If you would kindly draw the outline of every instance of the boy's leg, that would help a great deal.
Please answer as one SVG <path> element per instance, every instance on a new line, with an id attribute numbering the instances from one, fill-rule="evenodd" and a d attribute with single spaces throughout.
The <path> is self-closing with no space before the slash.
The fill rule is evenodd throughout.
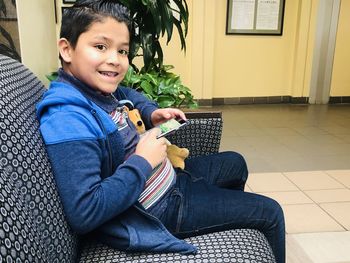
<path id="1" fill-rule="evenodd" d="M 171 191 L 166 199 L 165 203 L 161 204 L 165 209 L 159 218 L 168 229 L 174 234 L 180 237 L 185 237 L 223 230 L 243 228 L 251 228 L 260 230 L 267 238 L 272 248 L 278 262 L 284 262 L 285 254 L 285 232 L 283 212 L 281 208 L 277 202 L 269 198 L 252 193 L 248 193 L 238 190 L 224 189 L 207 183 L 204 179 L 192 178 L 187 174 L 180 174 L 174 189 Z"/>
<path id="2" fill-rule="evenodd" d="M 245 160 L 241 154 L 234 152 L 221 152 L 221 153 L 204 156 L 201 156 L 185 160 L 185 171 L 189 171 L 194 177 L 201 178 L 205 180 L 210 184 L 225 188 L 241 190 L 244 190 L 244 187 L 247 180 L 248 174 L 247 166 Z"/>

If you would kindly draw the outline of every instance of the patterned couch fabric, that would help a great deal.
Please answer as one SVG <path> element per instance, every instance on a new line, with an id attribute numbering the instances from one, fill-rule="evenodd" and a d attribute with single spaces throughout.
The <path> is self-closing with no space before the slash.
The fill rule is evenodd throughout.
<path id="1" fill-rule="evenodd" d="M 188 238 L 187 241 L 197 246 L 199 250 L 196 255 L 183 255 L 170 253 L 166 254 L 147 254 L 141 253 L 127 254 L 124 252 L 120 252 L 103 245 L 90 243 L 85 245 L 79 263 L 107 262 L 123 262 L 127 263 L 142 262 L 187 263 L 208 262 L 231 262 L 254 263 L 275 262 L 273 256 L 270 252 L 270 248 L 264 236 L 258 230 L 244 229 L 233 230 L 213 233 L 205 235 Z"/>
<path id="2" fill-rule="evenodd" d="M 46 88 L 31 72 L 18 62 L 4 56 L 0 55 L 0 173 L 0 263 L 23 262 L 46 262 L 50 263 L 81 262 L 275 262 L 270 248 L 264 236 L 258 231 L 249 229 L 220 232 L 189 238 L 189 242 L 196 244 L 199 248 L 199 254 L 190 256 L 183 256 L 176 254 L 128 254 L 86 240 L 80 246 L 77 236 L 72 233 L 65 219 L 43 142 L 38 129 L 38 123 L 35 116 L 35 105 L 41 97 Z M 186 141 L 196 149 L 193 154 L 202 154 L 203 148 L 206 152 L 210 152 L 212 148 L 217 151 L 220 140 L 215 134 L 221 134 L 221 116 L 214 122 L 220 124 L 212 129 L 206 127 L 206 132 L 199 133 L 183 130 L 187 137 Z M 207 125 L 213 121 L 206 117 L 196 121 L 190 121 L 194 125 Z M 200 138 L 204 142 L 201 147 L 195 144 Z"/>
<path id="3" fill-rule="evenodd" d="M 38 124 L 35 114 L 35 104 L 41 97 L 45 89 L 42 83 L 29 71 L 16 61 L 0 56 L 0 129 L 1 133 L 0 164 L 0 256 L 4 262 L 55 262 L 59 263 L 66 262 L 72 262 L 76 258 L 77 244 L 77 239 L 70 231 L 65 219 L 51 172 L 51 168 L 46 154 L 44 145 L 38 130 Z"/>
<path id="4" fill-rule="evenodd" d="M 186 116 L 189 120 L 187 125 L 181 128 L 171 135 L 167 137 L 171 143 L 176 145 L 180 147 L 185 147 L 190 150 L 190 154 L 189 158 L 195 157 L 201 155 L 206 155 L 219 152 L 219 150 L 222 132 L 222 116 L 221 112 L 186 112 Z"/>

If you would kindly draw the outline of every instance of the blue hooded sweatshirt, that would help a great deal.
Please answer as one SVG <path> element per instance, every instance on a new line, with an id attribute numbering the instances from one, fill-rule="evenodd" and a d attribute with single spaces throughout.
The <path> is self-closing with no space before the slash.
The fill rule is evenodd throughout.
<path id="1" fill-rule="evenodd" d="M 152 170 L 150 164 L 142 157 L 134 154 L 125 160 L 125 150 L 122 138 L 114 122 L 108 114 L 118 103 L 111 95 L 107 97 L 99 94 L 78 80 L 60 70 L 58 81 L 52 82 L 49 89 L 44 95 L 42 100 L 37 106 L 37 117 L 40 123 L 40 130 L 44 139 L 67 220 L 74 231 L 80 234 L 91 234 L 101 241 L 113 247 L 128 251 L 179 252 L 184 254 L 196 252 L 196 248 L 192 245 L 174 237 L 157 218 L 147 213 L 141 204 L 137 201 Z M 151 127 L 150 115 L 156 109 L 156 105 L 134 90 L 119 86 L 114 95 L 117 100 L 128 99 L 138 108 L 147 127 Z"/>

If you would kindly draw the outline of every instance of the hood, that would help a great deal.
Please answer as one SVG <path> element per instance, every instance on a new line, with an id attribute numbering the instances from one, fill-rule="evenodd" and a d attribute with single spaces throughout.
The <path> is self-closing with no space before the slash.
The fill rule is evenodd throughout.
<path id="1" fill-rule="evenodd" d="M 48 91 L 44 92 L 43 99 L 36 105 L 37 111 L 37 118 L 40 123 L 40 130 L 47 145 L 68 141 L 87 139 L 99 139 L 106 138 L 107 134 L 114 132 L 117 128 L 110 116 L 101 108 L 94 103 L 90 101 L 77 89 L 63 82 L 52 82 Z"/>
<path id="2" fill-rule="evenodd" d="M 92 103 L 85 98 L 78 90 L 71 86 L 62 82 L 57 82 L 53 81 L 50 85 L 50 88 L 44 93 L 43 98 L 36 106 L 37 112 L 37 118 L 40 120 L 45 111 L 50 107 L 55 106 L 73 105 L 88 109 L 92 109 L 93 107 Z"/>

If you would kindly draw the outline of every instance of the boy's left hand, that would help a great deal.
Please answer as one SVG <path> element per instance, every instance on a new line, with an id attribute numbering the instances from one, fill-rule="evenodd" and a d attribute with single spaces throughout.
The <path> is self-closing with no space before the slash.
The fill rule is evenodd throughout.
<path id="1" fill-rule="evenodd" d="M 154 111 L 151 115 L 151 120 L 153 125 L 156 126 L 161 124 L 168 120 L 175 118 L 179 118 L 184 120 L 188 120 L 187 119 L 185 115 L 181 110 L 173 108 L 164 108 L 162 109 L 158 109 Z"/>

